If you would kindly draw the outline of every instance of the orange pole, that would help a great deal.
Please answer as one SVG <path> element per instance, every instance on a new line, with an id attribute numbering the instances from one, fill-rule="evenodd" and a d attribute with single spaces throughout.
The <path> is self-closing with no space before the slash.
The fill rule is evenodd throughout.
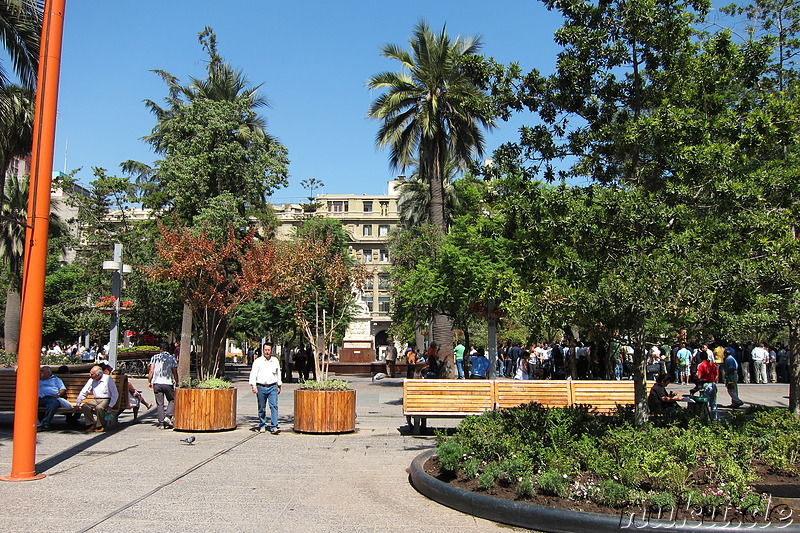
<path id="1" fill-rule="evenodd" d="M 50 195 L 55 137 L 55 130 L 65 4 L 67 0 L 47 0 L 45 4 L 41 41 L 34 120 L 31 179 L 29 190 L 24 266 L 21 295 L 21 312 L 13 443 L 12 468 L 10 476 L 3 476 L 2 480 L 21 481 L 43 478 L 35 473 L 36 432 L 39 372 L 41 349 L 45 277 L 50 208 Z"/>

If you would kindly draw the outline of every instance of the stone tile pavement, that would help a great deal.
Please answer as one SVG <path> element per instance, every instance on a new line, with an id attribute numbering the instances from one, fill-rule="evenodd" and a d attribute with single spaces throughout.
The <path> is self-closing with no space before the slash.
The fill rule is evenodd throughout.
<path id="1" fill-rule="evenodd" d="M 435 445 L 435 436 L 409 434 L 401 411 L 402 379 L 388 379 L 376 382 L 364 377 L 349 378 L 357 392 L 357 433 L 346 435 L 303 435 L 292 432 L 293 391 L 297 385 L 286 384 L 278 400 L 283 432 L 279 435 L 259 434 L 251 430 L 257 422 L 255 397 L 246 385 L 246 374 L 237 374 L 239 428 L 229 432 L 197 433 L 193 446 L 180 441 L 190 434 L 156 429 L 154 408 L 140 416 L 140 423 L 133 423 L 129 413 L 122 416 L 118 430 L 105 434 L 86 434 L 69 428 L 58 415 L 53 430 L 37 434 L 37 472 L 48 475 L 40 481 L 0 482 L 0 532 L 142 532 L 155 530 L 173 532 L 283 531 L 324 532 L 484 532 L 516 530 L 507 526 L 471 517 L 435 503 L 418 494 L 409 484 L 406 469 L 417 454 Z M 742 385 L 739 390 L 743 400 L 770 405 L 787 405 L 787 385 Z M 12 450 L 12 414 L 0 413 L 0 474 L 10 474 Z M 454 427 L 458 420 L 431 420 L 435 427 Z M 144 380 L 132 380 L 150 398 Z M 726 392 L 721 391 L 721 403 L 727 403 Z"/>

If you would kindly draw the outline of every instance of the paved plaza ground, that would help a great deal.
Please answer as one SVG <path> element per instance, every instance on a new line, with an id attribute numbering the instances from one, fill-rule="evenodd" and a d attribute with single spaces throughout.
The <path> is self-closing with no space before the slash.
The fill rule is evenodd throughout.
<path id="1" fill-rule="evenodd" d="M 435 445 L 434 435 L 411 435 L 402 416 L 402 379 L 386 379 L 374 383 L 367 377 L 348 377 L 357 392 L 357 432 L 347 435 L 314 436 L 292 432 L 293 392 L 297 385 L 286 384 L 279 399 L 283 433 L 275 435 L 255 433 L 257 403 L 246 383 L 246 374 L 236 374 L 239 428 L 230 432 L 194 433 L 196 440 L 192 446 L 181 441 L 192 434 L 156 429 L 155 408 L 140 415 L 140 422 L 133 424 L 130 412 L 122 415 L 118 429 L 107 434 L 86 434 L 69 428 L 58 415 L 53 430 L 37 434 L 37 472 L 48 476 L 40 481 L 0 482 L 0 503 L 3 507 L 0 532 L 99 532 L 193 531 L 401 532 L 479 532 L 520 530 L 469 516 L 435 503 L 418 494 L 409 483 L 406 469 L 417 454 Z M 766 405 L 787 405 L 788 385 L 740 385 L 740 395 L 744 401 Z M 12 414 L 0 413 L 0 474 L 10 474 L 12 451 Z M 434 427 L 454 427 L 458 420 L 430 420 Z M 144 379 L 133 379 L 134 384 L 152 398 Z M 729 403 L 724 387 L 720 392 L 721 404 Z"/>

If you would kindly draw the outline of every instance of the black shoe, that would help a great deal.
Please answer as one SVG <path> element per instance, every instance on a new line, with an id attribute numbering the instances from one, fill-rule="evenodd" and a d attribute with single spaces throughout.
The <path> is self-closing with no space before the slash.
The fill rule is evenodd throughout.
<path id="1" fill-rule="evenodd" d="M 282 432 L 281 431 L 281 430 L 277 428 L 274 428 L 270 430 L 270 432 L 271 434 L 276 435 Z"/>

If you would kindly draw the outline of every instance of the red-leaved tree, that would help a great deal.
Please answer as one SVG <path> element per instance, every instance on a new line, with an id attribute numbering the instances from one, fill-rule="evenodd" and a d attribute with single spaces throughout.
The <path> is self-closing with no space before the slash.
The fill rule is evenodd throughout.
<path id="1" fill-rule="evenodd" d="M 202 380 L 222 375 L 224 370 L 225 340 L 229 329 L 230 321 L 240 304 L 252 299 L 262 292 L 272 292 L 276 284 L 275 256 L 277 250 L 272 240 L 259 240 L 254 229 L 242 238 L 237 238 L 232 227 L 223 238 L 213 238 L 205 228 L 190 228 L 180 225 L 170 229 L 162 224 L 159 228 L 162 239 L 157 243 L 157 254 L 162 263 L 150 269 L 150 275 L 156 279 L 177 281 L 183 284 L 185 300 L 191 308 L 200 334 L 200 351 L 198 363 L 198 377 Z"/>

